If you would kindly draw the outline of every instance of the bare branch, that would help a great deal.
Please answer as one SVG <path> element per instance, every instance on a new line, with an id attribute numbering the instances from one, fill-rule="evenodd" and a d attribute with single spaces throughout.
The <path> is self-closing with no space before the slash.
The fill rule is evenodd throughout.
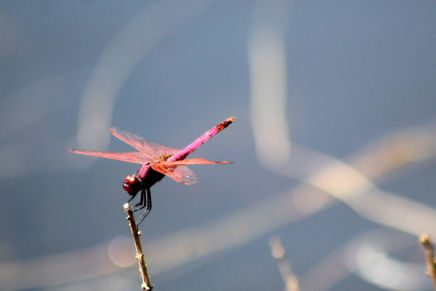
<path id="1" fill-rule="evenodd" d="M 434 249 L 432 244 L 430 240 L 430 236 L 428 234 L 424 233 L 420 236 L 419 240 L 422 246 L 423 246 L 424 252 L 426 258 L 427 266 L 427 273 L 433 280 L 433 287 L 435 291 L 436 291 L 436 268 L 434 254 Z"/>
<path id="2" fill-rule="evenodd" d="M 271 249 L 272 256 L 276 259 L 279 270 L 281 274 L 283 280 L 286 286 L 286 291 L 300 291 L 298 278 L 296 276 L 292 271 L 290 263 L 286 257 L 286 254 L 280 238 L 277 236 L 270 238 L 269 242 Z"/>
<path id="3" fill-rule="evenodd" d="M 147 267 L 141 245 L 140 238 L 141 232 L 138 231 L 134 216 L 129 204 L 125 203 L 123 206 L 124 210 L 127 214 L 127 218 L 129 222 L 130 229 L 132 234 L 136 249 L 136 258 L 138 262 L 139 266 L 139 270 L 141 274 L 142 280 L 141 289 L 143 290 L 152 291 L 154 286 L 150 283 L 150 279 L 147 271 Z"/>

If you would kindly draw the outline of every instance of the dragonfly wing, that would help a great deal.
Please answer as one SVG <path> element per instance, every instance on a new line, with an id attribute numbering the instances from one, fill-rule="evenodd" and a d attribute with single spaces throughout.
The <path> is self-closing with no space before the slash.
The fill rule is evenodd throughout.
<path id="1" fill-rule="evenodd" d="M 196 177 L 195 173 L 186 166 L 168 166 L 162 163 L 158 163 L 156 164 L 152 164 L 152 168 L 157 171 L 171 178 L 177 182 L 182 183 L 188 185 L 194 184 L 198 182 L 198 178 Z"/>
<path id="2" fill-rule="evenodd" d="M 142 164 L 146 162 L 149 162 L 150 160 L 148 156 L 141 152 L 133 152 L 117 153 L 101 152 L 85 151 L 81 151 L 73 149 L 69 149 L 72 153 L 91 156 L 102 157 L 104 158 L 118 160 L 126 162 L 138 164 Z"/>
<path id="3" fill-rule="evenodd" d="M 143 138 L 132 133 L 119 129 L 115 128 L 111 128 L 110 131 L 114 136 L 133 147 L 139 151 L 144 153 L 150 157 L 150 159 L 156 158 L 155 157 L 152 150 L 147 146 L 145 146 L 143 142 L 144 140 Z"/>
<path id="4" fill-rule="evenodd" d="M 194 165 L 199 164 L 197 165 L 204 164 L 230 164 L 233 162 L 223 161 L 217 162 L 213 161 L 209 161 L 205 159 L 201 158 L 195 158 L 193 159 L 189 159 L 171 162 L 166 162 L 162 163 L 168 166 L 173 166 L 190 165 Z"/>
<path id="5" fill-rule="evenodd" d="M 119 129 L 115 128 L 111 128 L 110 131 L 113 135 L 141 152 L 145 153 L 146 155 L 150 157 L 150 160 L 154 160 L 159 159 L 163 156 L 171 156 L 180 151 L 179 149 L 172 148 L 163 146 L 158 144 L 146 141 L 145 139 L 139 136 L 129 132 Z"/>
<path id="6" fill-rule="evenodd" d="M 147 143 L 149 147 L 153 150 L 154 153 L 165 156 L 171 156 L 181 151 L 181 149 L 179 149 L 168 147 L 151 142 L 148 142 L 144 140 L 144 143 Z"/>
<path id="7" fill-rule="evenodd" d="M 190 185 L 198 182 L 196 175 L 185 165 L 206 164 L 227 164 L 232 163 L 225 161 L 219 162 L 209 161 L 205 159 L 201 158 L 193 158 L 195 159 L 190 159 L 178 161 L 170 162 L 164 162 L 166 161 L 160 163 L 152 164 L 152 168 L 157 171 L 163 174 L 168 176 L 178 182 Z"/>

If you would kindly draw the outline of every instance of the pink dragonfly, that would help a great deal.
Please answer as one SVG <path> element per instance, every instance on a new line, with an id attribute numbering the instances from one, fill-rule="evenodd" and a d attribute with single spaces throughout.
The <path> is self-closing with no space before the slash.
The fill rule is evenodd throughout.
<path id="1" fill-rule="evenodd" d="M 233 122 L 235 118 L 231 117 L 223 121 L 214 127 L 207 131 L 193 142 L 183 149 L 175 149 L 149 142 L 134 134 L 115 128 L 111 128 L 110 131 L 114 136 L 133 147 L 139 151 L 133 152 L 114 153 L 106 152 L 82 151 L 72 149 L 68 149 L 73 153 L 118 160 L 142 165 L 135 175 L 128 175 L 125 179 L 122 186 L 125 191 L 131 196 L 129 202 L 141 191 L 140 201 L 135 206 L 135 211 L 146 208 L 145 212 L 141 215 L 138 225 L 142 222 L 149 213 L 152 207 L 150 188 L 157 182 L 161 180 L 164 176 L 168 176 L 177 182 L 190 185 L 198 182 L 197 176 L 185 165 L 208 164 L 227 164 L 232 163 L 227 161 L 215 162 L 200 158 L 189 159 L 185 159 L 188 155 L 225 128 Z"/>

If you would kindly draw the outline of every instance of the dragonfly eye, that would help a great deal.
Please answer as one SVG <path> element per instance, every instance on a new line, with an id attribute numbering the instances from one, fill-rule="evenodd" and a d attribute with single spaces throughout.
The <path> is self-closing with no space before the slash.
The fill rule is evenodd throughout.
<path id="1" fill-rule="evenodd" d="M 132 196 L 136 194 L 141 188 L 141 182 L 139 178 L 135 176 L 131 175 L 130 175 L 126 177 L 122 186 L 125 191 L 130 195 Z"/>

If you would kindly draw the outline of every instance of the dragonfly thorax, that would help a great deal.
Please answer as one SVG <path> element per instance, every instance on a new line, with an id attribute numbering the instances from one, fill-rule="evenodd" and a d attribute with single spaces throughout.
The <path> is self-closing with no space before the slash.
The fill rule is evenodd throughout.
<path id="1" fill-rule="evenodd" d="M 122 186 L 125 191 L 130 195 L 132 196 L 142 189 L 142 184 L 141 179 L 140 179 L 136 176 L 132 175 L 128 175 L 125 179 Z"/>

